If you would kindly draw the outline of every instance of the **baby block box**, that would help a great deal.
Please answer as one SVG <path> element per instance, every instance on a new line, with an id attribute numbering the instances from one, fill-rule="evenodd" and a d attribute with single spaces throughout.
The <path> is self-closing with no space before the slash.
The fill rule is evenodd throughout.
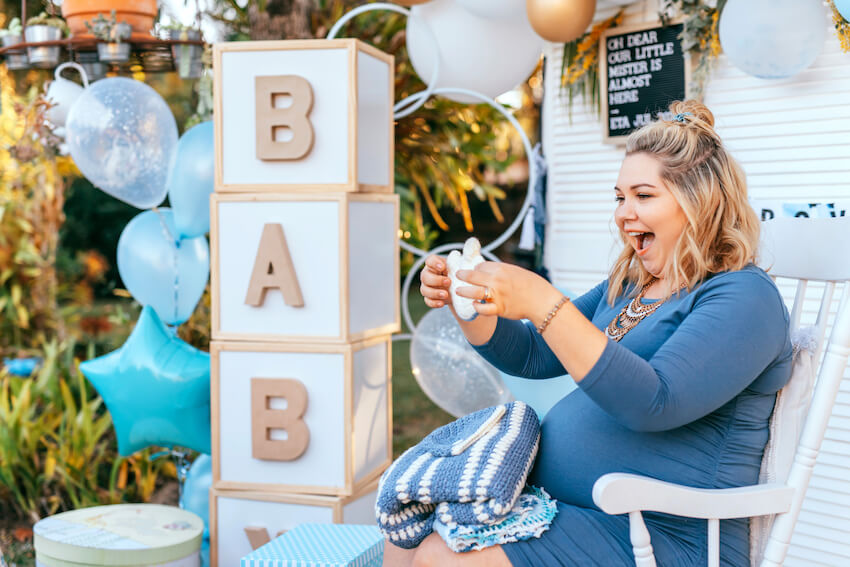
<path id="1" fill-rule="evenodd" d="M 211 562 L 213 567 L 231 567 L 239 565 L 240 559 L 300 525 L 305 523 L 318 524 L 364 524 L 375 525 L 375 505 L 378 483 L 377 478 L 353 495 L 343 497 L 243 491 L 227 491 L 211 490 L 210 505 Z"/>
<path id="2" fill-rule="evenodd" d="M 245 490 L 345 496 L 357 492 L 384 471 L 391 461 L 391 341 L 386 336 L 350 344 L 335 345 L 217 342 L 211 343 L 211 400 L 213 485 L 220 490 Z"/>
<path id="3" fill-rule="evenodd" d="M 212 335 L 215 340 L 329 343 L 346 343 L 397 332 L 400 327 L 399 295 L 398 200 L 397 195 L 343 193 L 309 194 L 286 193 L 282 194 L 213 194 L 211 202 Z"/>
<path id="4" fill-rule="evenodd" d="M 219 43 L 214 46 L 215 87 L 215 111 L 214 116 L 216 161 L 215 186 L 218 192 L 288 192 L 292 191 L 369 192 L 393 193 L 393 57 L 354 39 L 332 40 L 278 41 Z"/>
<path id="5" fill-rule="evenodd" d="M 338 525 L 302 524 L 241 559 L 241 567 L 299 567 L 305 565 L 317 567 L 380 567 L 383 555 L 383 539 L 377 527 L 365 525 Z"/>

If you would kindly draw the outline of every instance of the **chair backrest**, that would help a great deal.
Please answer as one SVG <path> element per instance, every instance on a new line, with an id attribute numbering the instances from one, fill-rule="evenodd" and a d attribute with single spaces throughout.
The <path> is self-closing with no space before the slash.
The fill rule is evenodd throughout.
<path id="1" fill-rule="evenodd" d="M 779 218 L 762 223 L 762 244 L 759 263 L 773 277 L 782 290 L 787 284 L 787 279 L 796 280 L 796 292 L 791 314 L 791 329 L 798 329 L 814 305 L 809 292 L 818 295 L 813 333 L 819 342 L 812 359 L 815 364 L 820 362 L 809 409 L 786 484 L 796 489 L 791 510 L 777 517 L 772 527 L 761 565 L 765 567 L 777 567 L 783 564 L 827 426 L 850 352 L 850 255 L 844 247 L 850 243 L 850 218 L 822 219 Z M 842 293 L 824 356 L 820 358 L 837 289 Z"/>

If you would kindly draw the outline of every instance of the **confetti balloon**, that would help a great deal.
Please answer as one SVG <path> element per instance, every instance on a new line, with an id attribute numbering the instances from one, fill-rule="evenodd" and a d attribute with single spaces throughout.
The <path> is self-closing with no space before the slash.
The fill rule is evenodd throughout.
<path id="1" fill-rule="evenodd" d="M 422 389 L 434 403 L 452 415 L 459 417 L 487 407 L 512 401 L 513 397 L 504 385 L 499 371 L 483 359 L 469 344 L 449 309 L 446 307 L 429 311 L 420 321 L 413 335 L 410 350 L 412 373 Z"/>
<path id="2" fill-rule="evenodd" d="M 132 79 L 116 77 L 99 80 L 83 91 L 70 108 L 66 123 L 66 140 L 72 158 L 85 177 L 101 190 L 140 209 L 147 209 L 159 205 L 165 197 L 167 190 L 166 183 L 176 150 L 178 135 L 175 119 L 163 98 L 152 87 Z"/>
<path id="3" fill-rule="evenodd" d="M 763 79 L 777 79 L 793 76 L 812 64 L 822 49 L 827 31 L 827 17 L 825 8 L 820 0 L 729 0 L 725 6 L 719 21 L 719 37 L 724 52 L 734 65 L 746 73 Z"/>

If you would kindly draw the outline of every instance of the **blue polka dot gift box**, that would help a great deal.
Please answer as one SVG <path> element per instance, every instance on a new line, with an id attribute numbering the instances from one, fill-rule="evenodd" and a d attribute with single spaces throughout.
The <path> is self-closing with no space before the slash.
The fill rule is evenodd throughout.
<path id="1" fill-rule="evenodd" d="M 241 567 L 380 567 L 382 563 L 384 539 L 377 526 L 344 524 L 300 524 L 293 529 L 264 545 L 241 559 Z"/>

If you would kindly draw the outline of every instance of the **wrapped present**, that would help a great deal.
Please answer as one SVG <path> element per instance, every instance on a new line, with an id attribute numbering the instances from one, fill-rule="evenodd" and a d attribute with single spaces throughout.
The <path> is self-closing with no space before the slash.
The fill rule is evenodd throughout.
<path id="1" fill-rule="evenodd" d="M 382 563 L 384 539 L 377 527 L 368 525 L 335 524 L 301 524 L 252 552 L 241 559 L 241 567 L 299 567 L 307 564 L 313 567 L 380 567 Z"/>

